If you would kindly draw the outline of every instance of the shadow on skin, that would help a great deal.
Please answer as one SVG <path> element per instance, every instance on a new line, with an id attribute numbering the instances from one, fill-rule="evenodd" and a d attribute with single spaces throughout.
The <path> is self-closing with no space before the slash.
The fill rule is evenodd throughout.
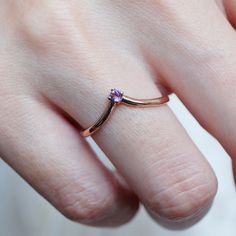
<path id="1" fill-rule="evenodd" d="M 179 219 L 166 219 L 162 217 L 156 213 L 149 210 L 147 210 L 148 214 L 163 227 L 172 230 L 184 230 L 189 228 L 200 221 L 209 211 L 210 210 L 212 205 L 212 200 L 208 205 L 204 207 L 197 211 L 194 215 L 187 217 Z"/>

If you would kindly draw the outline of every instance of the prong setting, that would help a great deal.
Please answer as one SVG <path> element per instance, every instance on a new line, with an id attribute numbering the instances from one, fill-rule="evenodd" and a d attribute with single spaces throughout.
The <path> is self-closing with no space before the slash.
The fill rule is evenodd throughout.
<path id="1" fill-rule="evenodd" d="M 115 88 L 113 89 L 111 89 L 111 91 L 108 97 L 108 99 L 114 103 L 121 103 L 123 98 L 123 92 L 122 92 L 119 90 Z"/>

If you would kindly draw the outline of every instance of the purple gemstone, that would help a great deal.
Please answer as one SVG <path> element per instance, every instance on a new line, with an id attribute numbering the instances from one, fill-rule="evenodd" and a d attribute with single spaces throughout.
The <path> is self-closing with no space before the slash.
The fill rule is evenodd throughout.
<path id="1" fill-rule="evenodd" d="M 111 91 L 109 97 L 108 97 L 112 102 L 119 103 L 122 101 L 123 97 L 123 93 L 117 89 L 111 89 Z"/>

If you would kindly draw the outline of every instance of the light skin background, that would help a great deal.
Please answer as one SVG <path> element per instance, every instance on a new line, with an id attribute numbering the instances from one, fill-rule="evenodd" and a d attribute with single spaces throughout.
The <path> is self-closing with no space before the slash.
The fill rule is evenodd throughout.
<path id="1" fill-rule="evenodd" d="M 131 96 L 141 98 L 149 98 L 171 93 L 176 93 L 202 126 L 216 138 L 234 160 L 236 154 L 235 145 L 235 120 L 236 116 L 235 93 L 236 34 L 234 29 L 236 4 L 234 0 L 224 2 L 209 0 L 167 0 L 125 1 L 121 0 L 63 1 L 10 1 L 2 0 L 0 11 L 0 86 L 0 156 L 60 211 L 67 217 L 81 223 L 98 226 L 116 226 L 127 222 L 134 216 L 140 201 L 155 220 L 169 227 L 180 227 L 190 225 L 199 219 L 209 208 L 217 190 L 217 181 L 214 173 L 207 161 L 193 143 L 168 106 L 145 109 L 132 109 L 125 107 L 120 107 L 106 126 L 93 137 L 95 141 L 108 157 L 117 169 L 116 173 L 108 171 L 78 132 L 95 121 L 103 109 L 107 93 L 111 87 L 118 87 Z"/>

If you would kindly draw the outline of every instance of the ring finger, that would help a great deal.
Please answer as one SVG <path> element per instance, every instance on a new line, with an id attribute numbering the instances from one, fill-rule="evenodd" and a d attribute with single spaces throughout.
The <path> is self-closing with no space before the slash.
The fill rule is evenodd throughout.
<path id="1" fill-rule="evenodd" d="M 102 129 L 95 133 L 93 138 L 109 158 L 126 180 L 152 215 L 158 220 L 181 221 L 200 215 L 211 202 L 216 192 L 216 181 L 215 176 L 211 168 L 205 159 L 190 139 L 167 105 L 156 108 L 131 108 L 124 106 L 120 106 Z M 161 94 L 154 84 L 152 76 L 146 68 L 145 64 L 130 56 L 128 61 L 120 59 L 120 65 L 116 65 L 109 64 L 110 72 L 105 74 L 112 75 L 112 80 L 109 81 L 110 78 L 103 78 L 106 82 L 101 85 L 99 78 L 94 78 L 92 87 L 88 86 L 84 78 L 76 79 L 71 78 L 69 84 L 67 79 L 52 79 L 51 85 L 47 89 L 47 97 L 68 113 L 72 117 L 84 128 L 92 124 L 99 116 L 103 110 L 106 102 L 107 93 L 111 85 L 123 89 L 126 95 L 141 98 L 148 98 L 160 96 Z M 129 68 L 127 71 L 123 68 L 128 64 Z M 69 85 L 70 89 L 65 90 Z"/>

